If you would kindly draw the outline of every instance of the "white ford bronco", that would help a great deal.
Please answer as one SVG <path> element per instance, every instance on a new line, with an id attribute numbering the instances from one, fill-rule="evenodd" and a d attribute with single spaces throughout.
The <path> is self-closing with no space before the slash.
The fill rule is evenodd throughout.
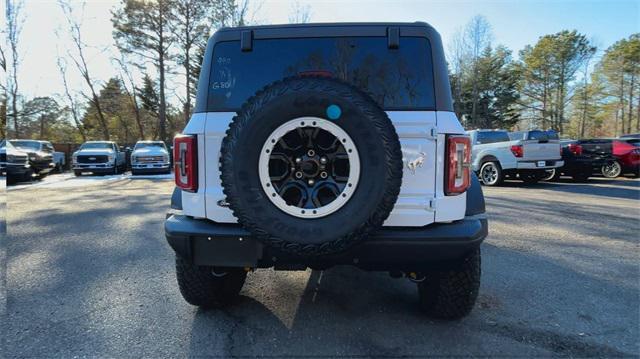
<path id="1" fill-rule="evenodd" d="M 165 224 L 166 238 L 175 252 L 178 284 L 185 301 L 206 308 L 229 304 L 237 297 L 249 272 L 261 268 L 280 270 L 323 270 L 336 265 L 348 265 L 407 278 L 417 283 L 420 305 L 430 316 L 452 319 L 468 315 L 477 299 L 480 282 L 480 245 L 488 233 L 483 196 L 476 176 L 470 171 L 471 144 L 454 113 L 443 48 L 439 34 L 427 23 L 375 23 L 367 24 L 316 24 L 223 28 L 209 39 L 199 80 L 195 110 L 182 135 L 174 138 L 175 190 Z"/>

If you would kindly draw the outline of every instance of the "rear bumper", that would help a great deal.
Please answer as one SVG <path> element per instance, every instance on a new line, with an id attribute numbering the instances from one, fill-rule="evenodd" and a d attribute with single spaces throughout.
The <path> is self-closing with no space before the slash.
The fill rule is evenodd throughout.
<path id="1" fill-rule="evenodd" d="M 112 173 L 114 170 L 114 163 L 88 164 L 81 164 L 77 163 L 72 165 L 72 170 L 75 171 L 83 172 L 102 173 Z"/>
<path id="2" fill-rule="evenodd" d="M 46 174 L 50 172 L 55 168 L 55 164 L 52 162 L 47 161 L 41 162 L 33 162 L 34 161 L 30 162 L 31 166 L 37 174 L 42 175 Z"/>
<path id="3" fill-rule="evenodd" d="M 561 172 L 566 173 L 570 173 L 574 172 L 578 173 L 585 172 L 590 174 L 594 172 L 600 172 L 601 167 L 614 160 L 613 158 L 604 158 L 598 157 L 594 158 L 582 157 L 571 159 L 566 160 L 564 165 L 561 170 Z"/>
<path id="4" fill-rule="evenodd" d="M 517 170 L 535 170 L 540 169 L 538 170 L 552 169 L 564 166 L 564 161 L 560 160 L 548 160 L 544 161 L 544 166 L 539 166 L 538 162 L 542 162 L 543 160 L 539 161 L 517 161 Z"/>
<path id="5" fill-rule="evenodd" d="M 20 177 L 26 175 L 29 171 L 31 167 L 27 164 L 4 163 L 0 163 L 0 173 L 3 175 Z"/>
<path id="6" fill-rule="evenodd" d="M 302 269 L 309 267 L 316 269 L 326 268 L 337 265 L 352 265 L 369 270 L 403 270 L 407 271 L 445 267 L 455 260 L 461 258 L 470 251 L 478 247 L 488 234 L 488 224 L 484 214 L 473 215 L 452 223 L 433 224 L 425 227 L 416 228 L 402 227 L 384 227 L 365 240 L 355 245 L 348 250 L 337 254 L 317 257 L 306 257 L 287 254 L 266 246 L 251 237 L 249 232 L 237 224 L 221 224 L 206 220 L 194 219 L 179 213 L 168 215 L 165 224 L 165 234 L 168 242 L 177 254 L 192 261 L 196 265 L 263 268 L 271 267 L 287 269 Z"/>
<path id="7" fill-rule="evenodd" d="M 136 171 L 136 173 L 156 173 L 165 172 L 169 171 L 171 167 L 169 163 L 147 163 L 143 164 L 137 163 L 131 163 L 131 169 Z"/>

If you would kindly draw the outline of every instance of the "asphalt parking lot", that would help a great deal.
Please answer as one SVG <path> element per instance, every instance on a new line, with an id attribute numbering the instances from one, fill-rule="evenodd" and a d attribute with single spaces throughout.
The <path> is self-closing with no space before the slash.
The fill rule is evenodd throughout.
<path id="1" fill-rule="evenodd" d="M 20 185 L 7 191 L 6 308 L 2 324 L 4 357 L 90 357 L 283 356 L 297 357 L 390 356 L 503 356 L 508 357 L 551 356 L 639 356 L 640 318 L 640 179 L 595 179 L 586 184 L 558 183 L 523 187 L 515 181 L 498 188 L 485 188 L 491 233 L 483 246 L 483 279 L 478 305 L 469 317 L 457 322 L 434 321 L 422 315 L 418 309 L 416 286 L 407 280 L 394 279 L 383 273 L 369 273 L 343 266 L 322 272 L 278 272 L 263 270 L 250 274 L 238 305 L 222 310 L 203 311 L 182 301 L 175 281 L 173 253 L 164 240 L 162 224 L 173 185 L 168 178 L 132 179 L 122 176 L 85 183 L 71 177 L 52 184 Z"/>

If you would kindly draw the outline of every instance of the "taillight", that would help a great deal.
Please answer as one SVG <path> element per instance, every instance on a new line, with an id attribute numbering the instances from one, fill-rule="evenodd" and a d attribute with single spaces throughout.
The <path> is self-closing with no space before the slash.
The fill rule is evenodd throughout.
<path id="1" fill-rule="evenodd" d="M 512 145 L 510 149 L 514 156 L 519 158 L 523 157 L 523 146 L 521 145 Z"/>
<path id="2" fill-rule="evenodd" d="M 582 146 L 578 144 L 572 144 L 574 143 L 568 145 L 568 147 L 569 151 L 578 156 L 582 154 Z"/>
<path id="3" fill-rule="evenodd" d="M 188 192 L 196 192 L 198 188 L 198 183 L 197 179 L 198 175 L 197 164 L 197 145 L 196 136 L 192 135 L 179 135 L 174 138 L 174 147 L 173 151 L 174 157 L 174 169 L 176 186 Z"/>
<path id="4" fill-rule="evenodd" d="M 470 187 L 470 170 L 471 148 L 471 142 L 469 136 L 448 136 L 446 144 L 446 161 L 447 161 L 445 174 L 446 178 L 445 195 L 458 195 L 465 192 Z"/>

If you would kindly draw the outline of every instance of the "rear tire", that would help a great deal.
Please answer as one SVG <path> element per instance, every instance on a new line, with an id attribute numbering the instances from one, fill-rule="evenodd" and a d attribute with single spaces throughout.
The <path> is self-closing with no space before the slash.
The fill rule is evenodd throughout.
<path id="1" fill-rule="evenodd" d="M 246 279 L 247 272 L 241 268 L 218 268 L 206 266 L 196 266 L 180 256 L 176 255 L 176 268 L 177 280 L 181 294 L 188 303 L 205 308 L 210 308 L 221 307 L 232 303 L 237 297 Z"/>
<path id="2" fill-rule="evenodd" d="M 480 248 L 477 248 L 463 259 L 458 268 L 452 270 L 427 273 L 424 281 L 418 283 L 419 299 L 422 310 L 428 315 L 435 318 L 452 320 L 461 318 L 469 314 L 473 308 L 477 299 L 480 285 L 481 271 L 481 253 Z"/>
<path id="3" fill-rule="evenodd" d="M 621 164 L 617 161 L 613 161 L 603 166 L 602 165 L 601 171 L 604 177 L 609 178 L 615 178 L 621 175 L 622 173 L 622 168 Z"/>
<path id="4" fill-rule="evenodd" d="M 504 180 L 504 176 L 500 164 L 497 162 L 489 161 L 491 162 L 485 162 L 481 167 L 480 172 L 478 177 L 481 181 L 483 185 L 490 186 L 496 186 L 500 185 Z"/>

